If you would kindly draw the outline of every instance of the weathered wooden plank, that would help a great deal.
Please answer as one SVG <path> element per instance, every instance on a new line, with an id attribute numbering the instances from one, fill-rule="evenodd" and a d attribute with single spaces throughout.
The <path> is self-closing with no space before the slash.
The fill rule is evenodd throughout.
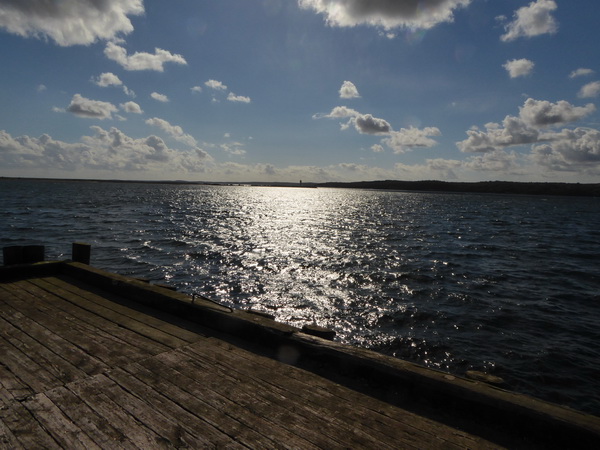
<path id="1" fill-rule="evenodd" d="M 225 372 L 212 365 L 212 361 L 201 363 L 195 360 L 196 356 L 180 352 L 184 348 L 171 352 L 162 354 L 150 359 L 139 362 L 145 366 L 153 364 L 155 372 L 168 372 L 169 367 L 173 368 L 183 374 L 189 374 L 193 381 L 186 385 L 186 389 L 190 389 L 192 394 L 199 396 L 207 396 L 212 391 L 228 399 L 228 403 L 233 402 L 238 405 L 236 409 L 239 414 L 235 418 L 246 423 L 251 423 L 260 417 L 272 423 L 273 430 L 288 436 L 289 442 L 292 438 L 306 440 L 313 446 L 324 448 L 338 447 L 343 444 L 335 437 L 314 428 L 316 422 L 321 429 L 325 418 L 315 416 L 312 421 L 307 419 L 302 413 L 302 405 L 289 402 L 283 397 L 270 393 L 257 391 L 251 382 L 251 378 L 244 376 L 233 379 Z"/>
<path id="2" fill-rule="evenodd" d="M 0 418 L 0 448 L 5 449 L 22 449 L 24 448 L 21 444 L 17 439 L 13 433 L 4 422 Z"/>
<path id="3" fill-rule="evenodd" d="M 74 448 L 101 449 L 98 445 L 67 417 L 61 411 L 46 395 L 42 393 L 29 398 L 23 402 L 23 406 L 32 413 L 36 419 L 60 446 L 64 448 Z"/>
<path id="4" fill-rule="evenodd" d="M 2 336 L 16 348 L 28 355 L 35 355 L 36 362 L 45 368 L 60 381 L 64 383 L 86 376 L 85 372 L 74 366 L 56 353 L 50 350 L 39 342 L 35 340 L 21 330 L 15 327 L 10 323 L 0 317 L 0 328 Z"/>
<path id="5" fill-rule="evenodd" d="M 118 295 L 103 290 L 71 277 L 65 275 L 61 275 L 50 280 L 61 282 L 66 289 L 74 293 L 78 293 L 88 300 L 96 303 L 123 315 L 139 321 L 178 338 L 190 343 L 195 342 L 207 332 L 206 328 L 198 324 L 188 321 L 184 318 L 158 310 Z"/>
<path id="6" fill-rule="evenodd" d="M 13 401 L 19 401 L 34 393 L 33 389 L 21 380 L 7 367 L 5 362 L 1 362 L 7 357 L 3 356 L 2 360 L 0 360 L 0 401 L 4 404 L 8 404 Z"/>
<path id="7" fill-rule="evenodd" d="M 47 389 L 60 385 L 62 382 L 26 354 L 19 349 L 15 347 L 3 337 L 0 341 L 0 355 L 2 355 L 2 363 L 14 376 L 28 386 L 35 392 L 42 392 Z"/>
<path id="8" fill-rule="evenodd" d="M 329 427 L 347 433 L 355 433 L 371 443 L 375 440 L 382 441 L 381 448 L 385 448 L 390 437 L 376 424 L 379 419 L 374 411 L 368 411 L 360 407 L 357 396 L 346 399 L 319 390 L 317 383 L 320 377 L 297 368 L 281 364 L 267 358 L 261 357 L 224 343 L 216 339 L 210 339 L 212 346 L 206 345 L 201 348 L 195 345 L 184 349 L 194 351 L 199 357 L 208 359 L 215 358 L 223 371 L 236 378 L 245 375 L 252 378 L 258 391 L 276 393 L 290 403 L 304 405 L 311 410 L 309 418 L 323 416 Z M 412 427 L 408 427 L 402 423 L 395 422 L 386 424 L 395 426 L 391 436 L 398 441 L 400 428 L 407 433 L 401 437 L 404 445 L 412 445 L 416 448 L 423 444 L 423 436 L 412 439 L 413 434 L 420 434 Z M 388 427 L 383 427 L 386 432 Z"/>
<path id="9" fill-rule="evenodd" d="M 168 438 L 172 443 L 183 442 L 187 445 L 195 448 L 207 446 L 238 448 L 244 448 L 236 440 L 236 429 L 221 430 L 215 427 L 203 417 L 206 408 L 197 409 L 199 404 L 190 396 L 173 394 L 173 390 L 156 386 L 152 381 L 161 378 L 154 373 L 149 373 L 135 363 L 123 369 L 116 369 L 105 374 L 129 392 L 146 402 L 151 410 L 158 411 L 171 422 L 178 426 L 176 439 Z M 260 446 L 258 441 L 256 446 Z"/>
<path id="10" fill-rule="evenodd" d="M 203 436 L 194 437 L 187 433 L 183 429 L 176 419 L 163 414 L 163 412 L 152 407 L 150 403 L 118 385 L 112 380 L 103 386 L 103 393 L 114 402 L 136 419 L 157 435 L 156 442 L 174 447 L 189 446 L 193 448 L 200 448 L 210 443 L 210 441 L 202 443 Z"/>
<path id="11" fill-rule="evenodd" d="M 78 397 L 101 418 L 109 422 L 114 429 L 119 433 L 123 435 L 137 447 L 141 449 L 155 448 L 159 446 L 160 441 L 160 436 L 146 426 L 132 414 L 121 406 L 120 402 L 114 400 L 108 396 L 108 386 L 113 385 L 115 383 L 102 374 L 99 374 L 86 379 L 73 382 L 65 387 L 71 391 Z"/>
<path id="12" fill-rule="evenodd" d="M 20 445 L 27 449 L 58 449 L 62 447 L 43 429 L 39 423 L 23 405 L 19 402 L 13 402 L 7 406 L 0 408 L 0 421 L 9 429 L 11 434 L 18 440 Z"/>
<path id="13" fill-rule="evenodd" d="M 250 415 L 248 411 L 237 404 L 229 398 L 198 385 L 195 372 L 189 373 L 189 377 L 155 361 L 156 356 L 143 361 L 139 364 L 127 366 L 123 368 L 133 375 L 142 382 L 146 383 L 170 398 L 176 403 L 190 411 L 199 421 L 208 423 L 214 428 L 247 446 L 265 448 L 309 448 L 309 443 L 288 433 L 282 433 L 276 428 L 274 423 L 269 422 L 260 417 L 251 417 L 245 420 Z"/>
<path id="14" fill-rule="evenodd" d="M 260 365 L 247 365 L 242 369 L 236 364 L 244 364 L 243 360 L 234 358 L 230 363 L 224 360 L 222 351 L 212 351 L 202 356 L 190 350 L 190 346 L 179 349 L 189 357 L 191 363 L 203 368 L 209 374 L 216 371 L 221 384 L 227 384 L 229 389 L 234 389 L 238 386 L 243 387 L 243 392 L 237 393 L 242 397 L 252 396 L 250 401 L 256 404 L 263 404 L 270 410 L 279 408 L 287 413 L 293 412 L 293 417 L 287 426 L 293 426 L 298 428 L 298 433 L 304 433 L 307 437 L 311 435 L 314 440 L 322 438 L 313 434 L 314 423 L 319 423 L 319 435 L 326 435 L 331 442 L 327 445 L 350 445 L 354 447 L 371 447 L 377 444 L 379 448 L 393 448 L 365 432 L 362 426 L 362 422 L 354 423 L 339 418 L 331 414 L 327 406 L 318 404 L 314 401 L 308 402 L 306 398 L 299 402 L 289 391 L 280 389 L 279 383 L 283 381 L 277 371 L 264 371 Z M 260 380 L 260 376 L 272 379 L 272 384 L 265 383 Z M 158 355 L 158 359 L 166 358 L 171 355 Z M 307 398 L 311 398 L 311 393 L 307 392 Z M 344 407 L 353 407 L 347 403 Z M 323 444 L 314 441 L 318 446 Z"/>
<path id="15" fill-rule="evenodd" d="M 189 342 L 149 324 L 151 316 L 115 304 L 97 295 L 74 286 L 57 278 L 45 278 L 42 280 L 48 283 L 47 289 L 51 285 L 56 287 L 59 294 L 62 298 L 75 304 L 84 309 L 145 337 L 168 347 L 173 348 L 187 344 Z M 196 341 L 201 338 L 197 336 L 192 342 Z M 160 324 L 165 322 L 158 321 Z"/>
<path id="16" fill-rule="evenodd" d="M 154 354 L 169 350 L 168 346 L 160 343 L 124 326 L 120 323 L 93 312 L 87 310 L 78 304 L 79 298 L 76 294 L 71 293 L 49 283 L 43 279 L 34 279 L 29 280 L 30 284 L 41 290 L 45 291 L 52 294 L 45 299 L 53 304 L 52 305 L 71 315 L 79 321 L 87 323 L 106 333 L 116 341 L 126 343 L 138 352 L 140 351 L 150 354 Z M 24 288 L 36 292 L 37 290 L 25 284 Z"/>
<path id="17" fill-rule="evenodd" d="M 125 434 L 114 428 L 108 420 L 100 415 L 76 395 L 66 387 L 61 387 L 50 390 L 46 393 L 47 397 L 56 405 L 60 408 L 63 413 L 95 442 L 103 448 L 117 449 L 132 449 L 137 448 L 128 438 Z"/>
<path id="18" fill-rule="evenodd" d="M 3 317 L 13 325 L 21 329 L 34 339 L 43 344 L 80 369 L 88 375 L 98 373 L 108 367 L 106 364 L 60 336 L 16 310 L 13 307 L 2 301 L 3 292 L 0 285 L 0 307 Z M 10 295 L 5 292 L 4 294 Z"/>
<path id="19" fill-rule="evenodd" d="M 52 300 L 46 301 L 34 301 L 37 295 L 46 300 L 50 299 L 51 295 L 44 291 L 37 289 L 36 294 L 26 291 L 33 285 L 26 285 L 26 289 L 21 289 L 21 284 L 4 283 L 1 287 L 8 290 L 14 295 L 4 297 L 4 300 L 17 310 L 95 357 L 109 365 L 130 363 L 132 359 L 148 356 L 121 339 L 115 338 L 101 329 L 85 321 L 81 321 L 56 307 L 52 304 Z"/>
<path id="20" fill-rule="evenodd" d="M 369 435 L 384 442 L 396 442 L 400 440 L 403 444 L 418 447 L 425 445 L 429 448 L 458 446 L 467 447 L 491 445 L 490 443 L 434 421 L 392 406 L 291 366 L 286 366 L 268 358 L 258 356 L 214 339 L 216 345 L 190 345 L 181 351 L 191 350 L 208 358 L 214 358 L 224 364 L 224 370 L 257 377 L 257 381 L 264 391 L 277 391 L 291 402 L 311 405 L 320 415 L 340 417 L 343 422 L 357 424 Z M 332 427 L 345 428 L 333 420 Z M 265 370 L 255 370 L 256 365 L 263 366 Z"/>

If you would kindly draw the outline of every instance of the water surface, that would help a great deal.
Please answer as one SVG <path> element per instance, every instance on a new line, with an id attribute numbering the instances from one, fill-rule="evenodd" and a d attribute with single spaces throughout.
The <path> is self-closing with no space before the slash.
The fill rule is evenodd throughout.
<path id="1" fill-rule="evenodd" d="M 85 241 L 92 244 L 92 265 L 116 272 L 169 283 L 188 293 L 197 292 L 227 305 L 265 311 L 275 315 L 276 320 L 299 326 L 312 322 L 335 330 L 339 341 L 369 348 L 460 375 L 470 369 L 480 370 L 505 378 L 509 388 L 600 415 L 600 333 L 597 326 L 600 315 L 600 272 L 597 260 L 600 253 L 600 198 L 579 198 L 371 191 L 342 189 L 268 188 L 233 186 L 191 186 L 118 183 L 19 181 L 0 180 L 0 245 L 45 244 L 48 259 L 69 258 L 70 242 Z"/>

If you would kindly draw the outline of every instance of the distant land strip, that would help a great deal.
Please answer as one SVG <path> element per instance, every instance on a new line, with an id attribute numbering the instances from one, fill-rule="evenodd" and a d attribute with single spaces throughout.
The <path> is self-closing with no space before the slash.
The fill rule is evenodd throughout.
<path id="1" fill-rule="evenodd" d="M 31 180 L 65 182 L 100 182 L 156 184 L 201 185 L 231 185 L 285 187 L 306 187 L 362 189 L 405 191 L 440 192 L 471 193 L 537 195 L 576 196 L 600 197 L 600 183 L 572 183 L 536 182 L 485 181 L 481 182 L 452 182 L 431 180 L 417 181 L 384 180 L 376 181 L 314 183 L 310 182 L 301 183 L 287 182 L 242 182 L 238 183 L 226 182 L 206 182 L 200 181 L 166 180 L 153 181 L 145 180 L 93 179 L 71 179 L 8 177 L 0 177 L 0 180 Z"/>
<path id="2" fill-rule="evenodd" d="M 316 184 L 319 187 L 354 188 L 367 189 L 443 192 L 482 193 L 505 194 L 538 195 L 583 196 L 600 197 L 600 183 L 589 184 L 571 183 L 515 182 L 496 181 L 472 182 L 418 181 L 407 181 L 385 180 L 383 181 L 371 181 L 340 183 L 335 182 Z"/>

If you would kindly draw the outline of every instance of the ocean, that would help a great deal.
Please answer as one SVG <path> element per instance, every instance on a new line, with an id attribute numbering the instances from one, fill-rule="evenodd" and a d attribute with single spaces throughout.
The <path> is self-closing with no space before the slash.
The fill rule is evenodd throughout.
<path id="1" fill-rule="evenodd" d="M 175 286 L 180 292 L 197 293 L 234 308 L 250 308 L 274 315 L 276 320 L 297 326 L 314 323 L 337 331 L 336 340 L 381 352 L 458 375 L 474 369 L 504 378 L 507 388 L 600 416 L 600 198 L 559 197 L 300 188 L 23 180 L 0 180 L 0 246 L 45 244 L 47 259 L 69 259 L 71 242 L 82 241 L 92 245 L 92 266 Z"/>

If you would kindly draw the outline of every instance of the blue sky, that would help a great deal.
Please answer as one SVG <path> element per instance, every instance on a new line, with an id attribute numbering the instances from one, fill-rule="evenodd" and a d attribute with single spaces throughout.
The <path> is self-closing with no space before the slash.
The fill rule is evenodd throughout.
<path id="1" fill-rule="evenodd" d="M 600 182 L 600 113 L 596 106 L 600 92 L 600 59 L 598 55 L 600 4 L 587 0 L 403 0 L 0 0 L 0 85 L 0 176 L 19 176 L 218 181 L 344 181 L 385 179 L 471 181 L 490 180 Z"/>

